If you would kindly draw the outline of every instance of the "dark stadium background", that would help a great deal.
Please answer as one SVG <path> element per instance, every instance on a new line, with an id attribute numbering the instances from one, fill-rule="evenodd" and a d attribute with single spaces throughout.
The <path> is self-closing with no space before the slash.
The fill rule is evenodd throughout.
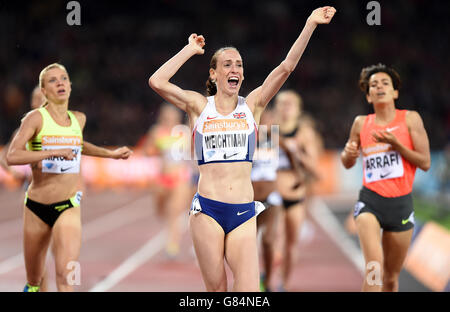
<path id="1" fill-rule="evenodd" d="M 371 112 L 356 84 L 362 67 L 380 62 L 393 66 L 401 75 L 403 82 L 398 107 L 419 111 L 429 135 L 432 150 L 442 149 L 450 139 L 450 81 L 449 42 L 448 1 L 381 1 L 381 26 L 369 26 L 366 22 L 368 1 L 234 1 L 81 1 L 81 26 L 69 26 L 66 21 L 68 1 L 0 1 L 0 145 L 5 144 L 29 107 L 30 92 L 37 83 L 40 70 L 54 61 L 66 65 L 73 83 L 70 108 L 87 113 L 88 121 L 84 135 L 87 140 L 102 145 L 135 145 L 153 123 L 162 99 L 148 87 L 147 81 L 150 74 L 186 44 L 190 33 L 204 34 L 207 43 L 205 55 L 192 57 L 173 78 L 182 88 L 203 91 L 208 72 L 210 57 L 217 48 L 231 44 L 238 48 L 244 60 L 245 80 L 240 94 L 245 95 L 261 83 L 266 76 L 284 57 L 301 30 L 307 17 L 314 8 L 327 4 L 334 5 L 338 11 L 330 26 L 318 26 L 298 66 L 284 86 L 300 92 L 304 99 L 306 111 L 316 118 L 327 149 L 343 148 L 354 116 Z"/>

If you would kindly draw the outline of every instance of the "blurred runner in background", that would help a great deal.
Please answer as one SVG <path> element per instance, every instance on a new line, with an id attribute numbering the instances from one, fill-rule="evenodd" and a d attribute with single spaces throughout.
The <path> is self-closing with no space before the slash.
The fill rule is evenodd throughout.
<path id="1" fill-rule="evenodd" d="M 182 111 L 168 103 L 164 103 L 160 109 L 156 124 L 152 126 L 148 132 L 143 148 L 144 152 L 147 156 L 159 156 L 161 161 L 161 171 L 153 188 L 158 214 L 167 221 L 168 237 L 165 250 L 168 257 L 173 258 L 177 256 L 180 247 L 181 233 L 180 214 L 189 207 L 188 203 L 191 196 L 191 166 L 188 162 L 187 158 L 177 159 L 183 151 L 188 151 L 190 136 L 183 135 L 175 127 L 179 127 L 183 126 L 183 118 Z"/>
<path id="2" fill-rule="evenodd" d="M 8 166 L 6 156 L 11 142 L 18 130 L 17 128 L 12 135 L 9 141 L 3 148 L 0 152 L 0 165 L 4 170 L 10 174 L 16 179 L 22 183 L 23 183 L 25 188 L 28 187 L 28 184 L 31 178 L 31 170 L 28 174 L 14 168 L 14 166 Z M 33 90 L 31 94 L 31 100 L 30 104 L 31 110 L 37 109 L 44 104 L 45 98 L 41 91 L 39 86 L 36 86 Z"/>
<path id="3" fill-rule="evenodd" d="M 284 249 L 282 271 L 282 280 L 281 291 L 288 290 L 291 275 L 298 251 L 298 241 L 300 228 L 306 216 L 307 196 L 310 192 L 309 183 L 320 177 L 318 165 L 319 157 L 323 149 L 322 141 L 315 128 L 312 118 L 303 116 L 303 102 L 301 96 L 293 90 L 285 90 L 278 93 L 275 99 L 275 108 L 278 119 L 277 123 L 280 125 L 280 146 L 285 148 L 279 150 L 280 154 L 277 178 L 277 188 L 282 198 L 282 222 L 284 230 Z M 289 155 L 283 151 L 288 150 L 295 159 L 289 162 Z"/>
<path id="4" fill-rule="evenodd" d="M 260 291 L 273 291 L 272 280 L 273 279 L 275 254 L 277 245 L 278 219 L 282 202 L 281 197 L 276 188 L 276 180 L 278 163 L 279 135 L 277 126 L 272 129 L 274 125 L 274 113 L 272 109 L 266 108 L 261 117 L 258 135 L 258 140 L 254 158 L 252 165 L 251 178 L 254 191 L 254 199 L 263 203 L 266 209 L 257 216 L 257 228 L 261 233 L 261 251 L 263 262 L 263 270 L 261 275 L 260 286 Z"/>

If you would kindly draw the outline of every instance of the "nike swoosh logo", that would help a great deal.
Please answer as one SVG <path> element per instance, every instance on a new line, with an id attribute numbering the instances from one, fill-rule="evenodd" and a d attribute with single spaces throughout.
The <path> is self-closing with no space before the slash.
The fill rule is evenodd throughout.
<path id="1" fill-rule="evenodd" d="M 399 129 L 399 126 L 395 126 L 395 127 L 385 129 L 387 130 L 385 131 L 391 132 L 397 129 L 398 127 Z"/>
<path id="2" fill-rule="evenodd" d="M 74 167 L 72 165 L 71 167 L 63 168 L 61 168 L 61 172 L 64 172 Z"/>
<path id="3" fill-rule="evenodd" d="M 405 219 L 407 220 L 402 220 L 402 225 L 404 225 L 409 222 L 409 219 Z"/>
<path id="4" fill-rule="evenodd" d="M 238 154 L 239 153 L 233 153 L 235 154 L 228 155 L 224 154 L 223 158 L 226 159 L 228 159 Z"/>
<path id="5" fill-rule="evenodd" d="M 207 120 L 211 120 L 217 118 L 217 116 L 213 117 L 211 117 L 207 116 Z"/>
<path id="6" fill-rule="evenodd" d="M 382 179 L 386 177 L 392 173 L 393 172 L 388 172 L 388 173 L 384 175 L 382 174 L 380 174 L 380 178 Z"/>
<path id="7" fill-rule="evenodd" d="M 241 216 L 240 215 L 244 214 L 250 210 L 247 210 L 243 212 L 237 212 L 237 216 Z"/>

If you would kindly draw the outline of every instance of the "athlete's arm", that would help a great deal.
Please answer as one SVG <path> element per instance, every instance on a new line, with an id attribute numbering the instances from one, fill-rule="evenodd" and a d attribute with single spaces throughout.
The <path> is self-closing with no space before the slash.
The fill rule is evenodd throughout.
<path id="1" fill-rule="evenodd" d="M 301 185 L 305 177 L 304 171 L 302 167 L 302 164 L 299 158 L 287 145 L 283 137 L 279 137 L 279 145 L 284 151 L 288 159 L 290 165 L 292 169 L 295 173 L 296 175 L 297 181 L 291 189 L 295 189 Z"/>
<path id="2" fill-rule="evenodd" d="M 168 102 L 173 104 L 184 111 L 189 113 L 192 112 L 199 114 L 203 108 L 199 106 L 205 105 L 207 101 L 205 97 L 199 93 L 192 91 L 184 90 L 169 81 L 186 61 L 196 54 L 203 55 L 204 51 L 205 40 L 203 36 L 199 36 L 196 34 L 191 34 L 189 38 L 188 43 L 183 49 L 165 63 L 150 77 L 148 82 L 150 87 Z"/>
<path id="3" fill-rule="evenodd" d="M 270 73 L 261 86 L 252 91 L 247 97 L 246 101 L 252 110 L 262 111 L 272 98 L 276 94 L 292 72 L 296 67 L 306 47 L 311 36 L 318 24 L 327 24 L 330 22 L 336 11 L 333 7 L 326 6 L 314 10 L 307 20 L 307 21 L 301 33 L 289 51 L 285 59 Z"/>
<path id="4" fill-rule="evenodd" d="M 298 146 L 298 157 L 305 170 L 310 174 L 313 178 L 320 179 L 320 173 L 318 163 L 319 154 L 320 152 L 317 147 L 314 141 L 316 140 L 316 135 L 315 131 L 313 127 L 309 125 L 303 125 L 300 129 L 298 137 L 297 135 Z"/>
<path id="5" fill-rule="evenodd" d="M 362 126 L 366 117 L 367 116 L 357 116 L 354 121 L 351 129 L 349 138 L 341 154 L 341 161 L 345 168 L 348 169 L 354 166 L 355 163 L 360 154 L 360 149 L 359 151 L 360 143 L 360 134 Z"/>
<path id="6" fill-rule="evenodd" d="M 381 131 L 377 133 L 373 133 L 374 140 L 390 144 L 393 148 L 401 154 L 407 161 L 425 171 L 427 171 L 430 167 L 431 161 L 428 136 L 424 127 L 422 119 L 416 111 L 408 111 L 406 115 L 406 121 L 411 138 L 413 143 L 414 149 L 412 150 L 401 144 L 392 132 L 385 131 Z"/>
<path id="7" fill-rule="evenodd" d="M 75 116 L 77 119 L 81 129 L 81 131 L 83 131 L 86 123 L 86 115 L 84 113 L 76 111 L 72 111 L 72 112 Z"/>
<path id="8" fill-rule="evenodd" d="M 8 150 L 7 156 L 7 163 L 9 166 L 14 165 L 22 165 L 37 162 L 53 156 L 58 157 L 63 157 L 69 160 L 73 159 L 74 155 L 72 149 L 68 148 L 42 151 L 30 151 L 26 150 L 26 144 L 38 131 L 42 126 L 42 119 L 41 114 L 37 111 L 32 111 L 25 116 L 22 120 L 21 125 L 13 139 Z"/>
<path id="9" fill-rule="evenodd" d="M 98 146 L 84 140 L 83 145 L 82 154 L 88 156 L 100 157 L 104 158 L 123 159 L 127 159 L 132 153 L 132 152 L 129 148 L 125 146 L 112 150 Z"/>
<path id="10" fill-rule="evenodd" d="M 284 138 L 280 136 L 279 139 L 279 146 L 285 153 L 288 159 L 290 165 L 294 170 L 294 171 L 298 172 L 301 170 L 300 165 L 300 163 L 298 159 L 286 144 L 286 143 Z"/>
<path id="11" fill-rule="evenodd" d="M 21 180 L 25 179 L 26 175 L 23 172 L 16 170 L 12 167 L 7 165 L 7 153 L 10 145 L 9 141 L 2 149 L 0 152 L 0 165 L 5 171 L 10 173 L 14 178 Z M 17 132 L 17 130 L 15 130 L 10 140 L 11 141 Z"/>
<path id="12" fill-rule="evenodd" d="M 0 165 L 5 171 L 9 171 L 9 165 L 8 167 L 6 157 L 9 146 L 9 143 L 5 145 L 0 152 Z"/>

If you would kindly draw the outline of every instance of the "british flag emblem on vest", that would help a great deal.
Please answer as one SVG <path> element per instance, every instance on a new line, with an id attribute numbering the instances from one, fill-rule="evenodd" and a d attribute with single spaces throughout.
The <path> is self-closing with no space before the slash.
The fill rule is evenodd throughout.
<path id="1" fill-rule="evenodd" d="M 234 113 L 233 116 L 235 119 L 241 119 L 246 118 L 246 114 L 243 112 L 239 112 L 241 113 Z"/>

